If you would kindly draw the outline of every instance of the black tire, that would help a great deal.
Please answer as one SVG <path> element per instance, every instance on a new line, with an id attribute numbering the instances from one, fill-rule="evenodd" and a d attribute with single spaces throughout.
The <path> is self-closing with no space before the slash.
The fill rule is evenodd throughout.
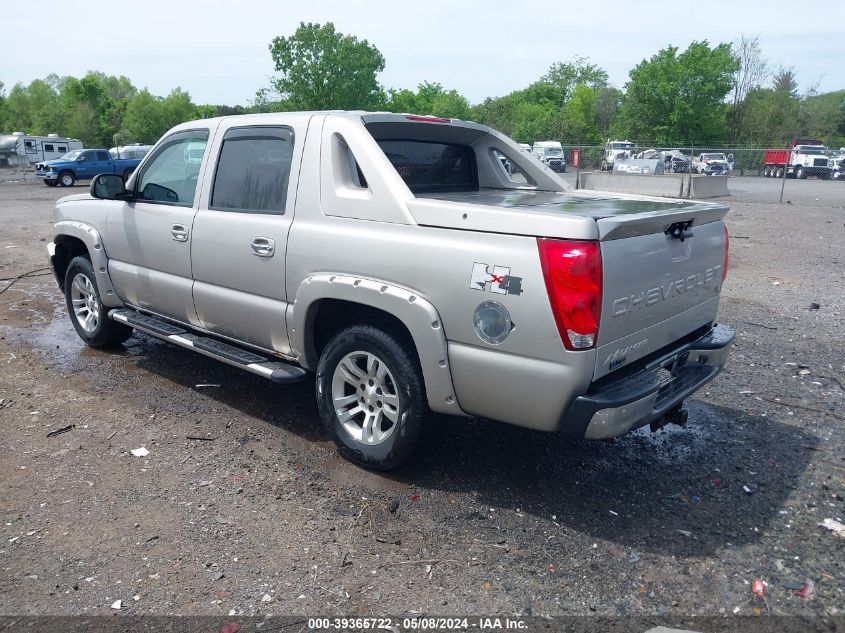
<path id="1" fill-rule="evenodd" d="M 124 182 L 128 181 L 134 172 L 134 169 L 129 168 L 131 169 L 127 169 L 123 172 L 123 176 Z"/>
<path id="2" fill-rule="evenodd" d="M 65 275 L 64 286 L 66 303 L 71 321 L 81 339 L 90 347 L 101 349 L 118 346 L 129 338 L 133 332 L 132 328 L 109 319 L 107 313 L 108 309 L 102 305 L 97 285 L 95 273 L 91 262 L 87 256 L 79 256 L 71 260 Z M 90 286 L 80 279 L 80 285 L 93 292 L 94 300 L 82 306 L 89 313 L 93 313 L 96 317 L 88 327 L 82 323 L 83 318 L 75 312 L 74 300 L 78 291 L 79 286 L 73 285 L 78 277 L 83 277 L 90 282 Z"/>
<path id="3" fill-rule="evenodd" d="M 777 168 L 775 172 L 775 176 L 778 180 L 779 179 L 783 178 L 784 174 L 784 169 L 782 168 Z"/>
<path id="4" fill-rule="evenodd" d="M 419 440 L 425 419 L 429 412 L 421 367 L 412 343 L 405 335 L 386 325 L 375 326 L 359 324 L 348 327 L 334 336 L 324 348 L 317 367 L 316 386 L 318 408 L 323 425 L 343 456 L 361 466 L 377 470 L 390 470 L 401 466 L 410 456 Z M 332 391 L 335 384 L 335 373 L 342 361 L 356 354 L 373 356 L 387 367 L 387 375 L 384 381 L 385 392 L 392 392 L 398 401 L 395 424 L 390 422 L 384 412 L 389 411 L 387 403 L 376 402 L 381 411 L 365 405 L 359 406 L 357 397 L 351 410 L 361 409 L 346 422 L 361 428 L 368 409 L 380 415 L 381 424 L 391 423 L 385 433 L 387 437 L 378 443 L 367 443 L 353 436 L 340 420 L 333 399 Z M 346 398 L 354 396 L 378 398 L 391 396 L 376 396 L 374 391 L 367 395 L 366 389 L 376 387 L 381 383 L 373 383 L 369 378 L 376 378 L 375 374 L 362 375 L 362 384 L 357 387 L 339 378 Z"/>
<path id="5" fill-rule="evenodd" d="M 44 184 L 49 187 L 56 187 L 58 183 L 56 180 L 50 180 L 44 179 Z"/>
<path id="6" fill-rule="evenodd" d="M 63 187 L 72 187 L 75 183 L 76 179 L 73 173 L 69 171 L 66 171 L 59 174 L 58 183 Z"/>
<path id="7" fill-rule="evenodd" d="M 798 167 L 796 171 L 795 172 L 795 177 L 798 179 L 806 179 L 807 176 L 802 167 Z"/>
<path id="8" fill-rule="evenodd" d="M 600 171 L 605 172 L 603 171 L 608 171 L 608 162 L 607 164 L 606 160 L 602 160 L 601 163 L 600 167 Z"/>

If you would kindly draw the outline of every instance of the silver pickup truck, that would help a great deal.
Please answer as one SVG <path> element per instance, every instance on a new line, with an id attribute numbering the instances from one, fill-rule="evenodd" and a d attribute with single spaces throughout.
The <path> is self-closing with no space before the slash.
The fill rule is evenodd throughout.
<path id="1" fill-rule="evenodd" d="M 355 112 L 315 112 L 235 116 L 184 123 L 171 130 L 154 146 L 127 183 L 120 175 L 104 174 L 93 179 L 89 194 L 68 196 L 56 203 L 54 237 L 47 250 L 77 334 L 92 348 L 120 345 L 136 330 L 280 383 L 314 379 L 320 420 L 345 456 L 370 468 L 393 469 L 409 458 L 429 413 L 490 418 L 530 428 L 592 439 L 611 438 L 642 426 L 687 422 L 683 401 L 720 372 L 735 332 L 715 321 L 727 264 L 726 207 L 718 204 L 573 191 L 560 177 L 505 136 L 480 124 L 424 116 Z"/>

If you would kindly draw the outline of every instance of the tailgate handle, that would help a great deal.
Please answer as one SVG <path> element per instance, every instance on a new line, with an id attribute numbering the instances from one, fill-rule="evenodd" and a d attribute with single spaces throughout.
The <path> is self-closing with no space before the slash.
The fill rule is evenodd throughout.
<path id="1" fill-rule="evenodd" d="M 677 222 L 672 224 L 665 230 L 665 234 L 671 239 L 678 239 L 682 242 L 688 238 L 692 238 L 693 236 L 692 226 L 693 220 L 686 220 L 688 221 Z"/>

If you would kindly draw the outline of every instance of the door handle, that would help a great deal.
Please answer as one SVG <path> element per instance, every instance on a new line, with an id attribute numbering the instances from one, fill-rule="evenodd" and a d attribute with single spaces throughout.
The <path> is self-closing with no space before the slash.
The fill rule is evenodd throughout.
<path id="1" fill-rule="evenodd" d="M 251 243 L 251 249 L 254 255 L 261 257 L 273 257 L 275 250 L 275 242 L 273 239 L 264 237 L 254 237 Z"/>
<path id="2" fill-rule="evenodd" d="M 188 239 L 188 229 L 185 225 L 179 224 L 173 224 L 171 228 L 171 236 L 174 241 L 182 242 L 186 242 Z"/>

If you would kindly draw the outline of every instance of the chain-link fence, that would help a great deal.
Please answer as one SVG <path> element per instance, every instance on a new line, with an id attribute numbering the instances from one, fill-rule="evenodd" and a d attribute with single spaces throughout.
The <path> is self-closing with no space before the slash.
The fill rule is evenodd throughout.
<path id="1" fill-rule="evenodd" d="M 724 147 L 666 147 L 653 145 L 637 144 L 629 153 L 631 157 L 642 155 L 647 158 L 663 152 L 671 152 L 678 158 L 674 161 L 673 170 L 678 171 L 701 173 L 706 169 L 700 159 L 702 154 L 709 155 L 718 162 L 723 158 L 731 166 L 730 174 L 734 176 L 768 176 L 764 159 L 767 151 L 784 152 L 784 148 L 766 149 L 762 148 Z M 575 150 L 580 151 L 580 170 L 601 170 L 613 165 L 614 155 L 621 154 L 620 150 L 606 150 L 606 146 L 584 145 L 563 145 L 568 169 L 573 167 Z M 681 156 L 687 161 L 686 165 L 680 160 Z"/>

